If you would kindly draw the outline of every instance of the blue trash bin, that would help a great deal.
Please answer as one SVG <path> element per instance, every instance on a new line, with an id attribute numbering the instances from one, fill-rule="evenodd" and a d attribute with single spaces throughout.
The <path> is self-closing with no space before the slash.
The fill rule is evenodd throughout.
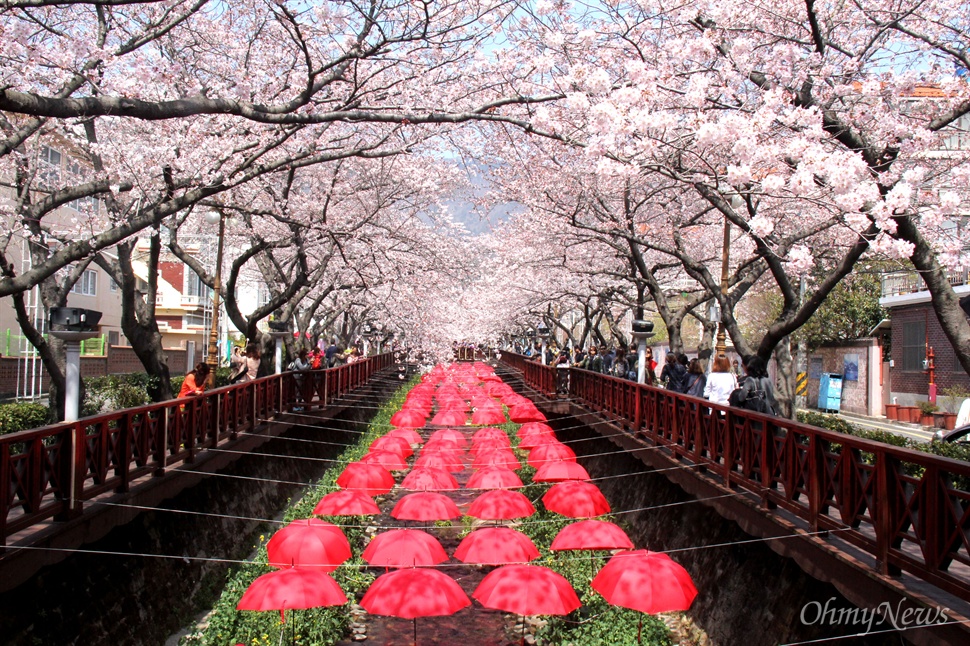
<path id="1" fill-rule="evenodd" d="M 818 408 L 823 411 L 837 413 L 840 411 L 843 382 L 843 375 L 835 373 L 822 373 L 820 379 Z"/>

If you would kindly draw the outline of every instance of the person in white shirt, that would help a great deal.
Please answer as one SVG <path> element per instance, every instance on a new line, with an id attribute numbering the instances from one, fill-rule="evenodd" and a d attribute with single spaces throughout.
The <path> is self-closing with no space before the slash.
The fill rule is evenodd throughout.
<path id="1" fill-rule="evenodd" d="M 737 380 L 731 370 L 731 363 L 725 355 L 721 354 L 714 359 L 711 372 L 707 379 L 703 394 L 705 398 L 712 402 L 726 406 L 731 392 L 738 387 Z"/>

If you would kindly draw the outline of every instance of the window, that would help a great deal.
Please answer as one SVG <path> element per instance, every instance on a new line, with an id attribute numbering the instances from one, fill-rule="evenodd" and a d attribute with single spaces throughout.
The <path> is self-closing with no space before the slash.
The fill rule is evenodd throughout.
<path id="1" fill-rule="evenodd" d="M 902 324 L 902 331 L 903 335 L 902 352 L 902 364 L 901 369 L 904 371 L 922 371 L 925 357 L 926 333 L 925 322 L 919 321 Z"/>
<path id="2" fill-rule="evenodd" d="M 119 290 L 119 286 L 115 280 L 114 279 L 114 278 L 109 276 L 109 291 L 113 292 L 117 292 Z"/>
<path id="3" fill-rule="evenodd" d="M 72 288 L 71 292 L 76 294 L 88 296 L 95 296 L 97 293 L 97 279 L 98 275 L 97 271 L 88 269 L 84 271 L 79 279 Z"/>
<path id="4" fill-rule="evenodd" d="M 199 276 L 191 269 L 186 265 L 184 269 L 185 282 L 184 289 L 184 295 L 197 297 L 201 299 L 209 297 L 212 291 L 204 284 Z"/>
<path id="5" fill-rule="evenodd" d="M 118 331 L 108 331 L 108 341 L 109 345 L 114 346 L 119 345 L 120 340 L 119 336 L 120 336 Z"/>
<path id="6" fill-rule="evenodd" d="M 41 186 L 45 188 L 51 188 L 60 182 L 61 152 L 46 146 L 42 146 L 40 151 L 39 158 L 38 178 Z"/>
<path id="7" fill-rule="evenodd" d="M 183 318 L 183 327 L 187 328 L 190 327 L 205 327 L 207 322 L 205 314 L 185 314 Z"/>
<path id="8" fill-rule="evenodd" d="M 267 304 L 272 300 L 273 296 L 268 287 L 264 286 L 259 286 L 257 293 L 257 307 L 261 307 Z"/>

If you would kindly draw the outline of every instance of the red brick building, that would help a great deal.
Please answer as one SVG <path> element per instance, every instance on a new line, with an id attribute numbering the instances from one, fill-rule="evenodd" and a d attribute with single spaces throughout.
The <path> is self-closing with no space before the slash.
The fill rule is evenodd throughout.
<path id="1" fill-rule="evenodd" d="M 931 305 L 929 293 L 916 273 L 893 273 L 883 277 L 881 305 L 891 311 L 890 393 L 903 405 L 927 400 L 929 388 L 929 375 L 926 369 L 927 351 L 932 347 L 934 354 L 935 378 L 938 392 L 953 385 L 961 385 L 970 391 L 970 376 L 960 365 Z M 970 308 L 970 276 L 965 272 L 950 275 L 950 281 L 966 310 Z"/>

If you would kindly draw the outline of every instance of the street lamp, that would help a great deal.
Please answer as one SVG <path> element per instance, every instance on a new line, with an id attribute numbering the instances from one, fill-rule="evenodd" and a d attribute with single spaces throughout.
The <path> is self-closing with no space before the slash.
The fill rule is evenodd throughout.
<path id="1" fill-rule="evenodd" d="M 646 377 L 646 357 L 645 353 L 646 347 L 646 340 L 654 335 L 653 331 L 654 327 L 653 322 L 639 319 L 635 319 L 632 323 L 631 337 L 638 343 L 638 383 L 644 384 Z"/>
<path id="2" fill-rule="evenodd" d="M 730 220 L 725 216 L 724 221 L 720 291 L 722 298 L 726 302 L 728 291 L 728 269 L 730 249 Z M 726 330 L 723 316 L 719 316 L 719 325 L 716 340 L 715 351 L 717 355 L 726 355 Z M 730 207 L 736 212 L 740 210 L 744 204 L 743 200 L 739 194 L 735 193 L 730 198 Z"/>
<path id="3" fill-rule="evenodd" d="M 218 225 L 218 240 L 213 292 L 213 312 L 207 352 L 206 362 L 209 366 L 210 370 L 207 382 L 207 388 L 214 387 L 216 371 L 219 365 L 218 352 L 219 318 L 221 287 L 221 272 L 225 232 L 225 217 L 220 211 L 210 211 L 205 213 L 204 218 L 209 225 Z"/>

